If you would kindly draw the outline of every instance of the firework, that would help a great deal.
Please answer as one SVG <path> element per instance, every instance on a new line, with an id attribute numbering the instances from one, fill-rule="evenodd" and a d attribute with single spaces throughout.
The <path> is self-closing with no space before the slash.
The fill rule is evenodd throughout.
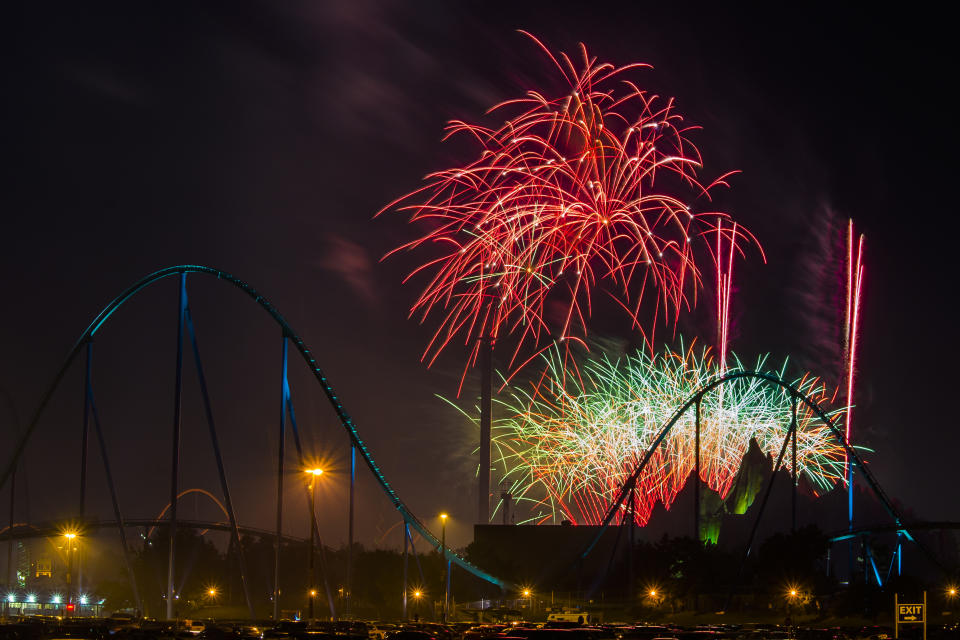
<path id="1" fill-rule="evenodd" d="M 517 499 L 527 502 L 534 522 L 567 520 L 585 525 L 600 522 L 637 462 L 675 411 L 721 371 L 708 350 L 696 351 L 692 347 L 651 356 L 641 352 L 616 359 L 601 357 L 573 367 L 564 351 L 555 348 L 542 355 L 545 366 L 541 378 L 526 387 L 515 389 L 499 401 L 501 418 L 494 425 L 494 447 L 505 474 L 503 479 Z M 790 424 L 791 402 L 788 392 L 760 380 L 738 377 L 703 397 L 701 408 L 701 479 L 724 498 L 734 485 L 740 464 L 752 438 L 764 453 L 776 457 Z M 645 525 L 657 501 L 669 507 L 695 467 L 695 417 L 693 408 L 681 417 L 649 462 L 638 484 L 636 520 Z M 844 451 L 824 423 L 803 405 L 798 408 L 797 467 L 818 491 L 843 479 Z M 793 384 L 816 401 L 825 398 L 825 387 L 813 376 L 804 376 Z M 757 360 L 754 371 L 768 370 L 766 356 Z M 730 354 L 734 368 L 744 368 L 736 355 Z M 786 364 L 776 374 L 783 377 Z"/>
<path id="2" fill-rule="evenodd" d="M 707 183 L 700 180 L 701 154 L 688 137 L 696 127 L 686 125 L 671 99 L 661 99 L 640 88 L 631 77 L 646 64 L 618 66 L 596 61 L 581 44 L 579 59 L 554 54 L 530 35 L 548 57 L 565 88 L 558 92 L 529 91 L 525 96 L 495 105 L 489 112 L 505 119 L 498 128 L 452 120 L 445 137 L 467 136 L 480 150 L 473 162 L 427 175 L 424 186 L 386 206 L 408 213 L 411 221 L 427 231 L 391 252 L 432 248 L 433 256 L 407 276 L 423 275 L 429 283 L 411 308 L 411 316 L 441 316 L 439 327 L 423 353 L 430 362 L 457 337 L 474 348 L 467 366 L 477 358 L 477 337 L 517 336 L 514 359 L 524 343 L 538 343 L 543 337 L 583 339 L 595 290 L 605 289 L 652 343 L 652 331 L 659 318 L 670 322 L 695 303 L 701 275 L 695 259 L 701 252 L 713 258 L 713 232 L 728 243 L 730 255 L 755 239 L 741 227 L 720 224 L 728 214 L 710 210 L 710 191 L 724 182 L 729 173 Z M 647 298 L 653 321 L 640 323 L 640 303 Z M 562 312 L 545 317 L 547 301 L 556 301 Z"/>

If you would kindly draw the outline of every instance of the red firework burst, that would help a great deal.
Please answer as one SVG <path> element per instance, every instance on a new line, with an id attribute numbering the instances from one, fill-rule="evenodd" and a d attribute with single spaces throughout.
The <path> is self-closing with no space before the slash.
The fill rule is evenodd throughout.
<path id="1" fill-rule="evenodd" d="M 549 335 L 562 339 L 580 339 L 585 336 L 594 290 L 603 289 L 630 314 L 633 323 L 652 342 L 652 328 L 660 317 L 669 322 L 694 304 L 701 277 L 694 255 L 702 251 L 712 263 L 715 259 L 707 233 L 725 234 L 732 248 L 756 241 L 742 226 L 720 224 L 729 216 L 693 204 L 710 201 L 710 192 L 731 174 L 725 174 L 707 184 L 698 179 L 702 156 L 687 136 L 695 127 L 686 125 L 671 99 L 663 100 L 643 90 L 627 76 L 650 65 L 634 64 L 618 67 L 589 56 L 582 44 L 578 63 L 564 53 L 555 56 L 534 36 L 527 34 L 545 53 L 568 87 L 558 97 L 535 91 L 494 106 L 489 112 L 508 115 L 499 128 L 451 120 L 445 138 L 467 134 L 481 147 L 478 157 L 467 165 L 431 173 L 422 187 L 385 206 L 410 213 L 410 222 L 423 223 L 429 231 L 389 253 L 439 245 L 440 253 L 407 275 L 425 274 L 430 280 L 411 309 L 411 315 L 443 317 L 423 356 L 431 362 L 457 336 L 474 345 L 468 366 L 475 360 L 479 336 L 518 335 L 511 367 L 522 345 Z M 563 319 L 550 327 L 544 313 L 548 298 L 563 302 Z M 640 322 L 640 302 L 653 298 L 650 331 Z"/>

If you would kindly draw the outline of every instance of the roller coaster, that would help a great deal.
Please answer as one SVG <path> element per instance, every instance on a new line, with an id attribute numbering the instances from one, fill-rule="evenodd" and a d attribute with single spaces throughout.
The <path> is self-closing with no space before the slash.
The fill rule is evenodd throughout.
<path id="1" fill-rule="evenodd" d="M 170 542 L 167 593 L 174 593 L 175 533 L 177 526 L 228 531 L 240 558 L 241 579 L 251 616 L 253 609 L 245 574 L 240 534 L 268 535 L 277 541 L 274 574 L 274 617 L 279 616 L 279 540 L 296 540 L 283 534 L 283 489 L 286 424 L 288 420 L 301 468 L 305 461 L 288 379 L 289 346 L 297 352 L 324 393 L 351 445 L 351 528 L 352 532 L 352 487 L 355 477 L 355 455 L 358 451 L 380 489 L 401 516 L 404 528 L 404 556 L 415 532 L 443 554 L 448 567 L 453 563 L 475 576 L 506 590 L 515 586 L 473 564 L 449 548 L 413 513 L 385 476 L 313 353 L 277 309 L 251 285 L 224 271 L 200 265 L 179 265 L 156 271 L 133 284 L 103 308 L 75 342 L 16 442 L 0 477 L 0 487 L 10 481 L 27 444 L 69 369 L 81 356 L 85 356 L 85 384 L 80 496 L 80 512 L 84 528 L 117 527 L 130 578 L 134 582 L 126 536 L 127 527 L 170 527 Z M 118 500 L 91 380 L 93 338 L 122 306 L 147 287 L 170 277 L 179 279 L 176 385 L 170 504 L 156 519 L 125 520 Z M 242 526 L 238 523 L 230 491 L 203 369 L 187 291 L 188 274 L 211 276 L 236 288 L 254 301 L 281 328 L 281 408 L 277 465 L 276 529 L 270 531 Z M 607 511 L 596 537 L 581 552 L 580 559 L 586 557 L 618 515 L 628 508 L 629 499 L 652 456 L 682 415 L 693 409 L 696 415 L 696 437 L 699 444 L 701 401 L 705 395 L 726 382 L 742 378 L 754 378 L 782 388 L 791 397 L 791 420 L 744 552 L 749 555 L 758 524 L 787 451 L 792 442 L 793 527 L 796 523 L 797 466 L 796 459 L 797 406 L 804 403 L 829 429 L 846 452 L 848 459 L 888 514 L 891 524 L 869 530 L 852 528 L 831 537 L 833 541 L 849 540 L 883 530 L 897 533 L 899 555 L 900 538 L 917 543 L 912 530 L 929 526 L 925 523 L 906 523 L 863 460 L 820 405 L 788 382 L 768 373 L 749 371 L 731 371 L 710 382 L 689 399 L 660 430 L 649 449 L 633 462 L 634 468 Z M 178 517 L 180 428 L 182 407 L 183 365 L 185 345 L 193 353 L 207 425 L 217 465 L 223 499 L 220 505 L 227 522 L 189 520 Z M 115 517 L 113 521 L 89 521 L 82 518 L 85 499 L 87 441 L 91 424 L 101 453 Z M 56 524 L 16 525 L 12 521 L 0 533 L 0 540 L 51 536 L 58 530 Z M 695 475 L 700 478 L 699 447 L 698 443 Z M 167 598 L 167 617 L 172 617 L 172 598 Z M 311 523 L 314 535 L 319 530 L 315 514 Z M 955 523 L 937 523 L 943 528 L 954 528 Z M 881 582 L 880 572 L 873 566 L 877 582 Z M 699 506 L 699 482 L 695 501 Z"/>

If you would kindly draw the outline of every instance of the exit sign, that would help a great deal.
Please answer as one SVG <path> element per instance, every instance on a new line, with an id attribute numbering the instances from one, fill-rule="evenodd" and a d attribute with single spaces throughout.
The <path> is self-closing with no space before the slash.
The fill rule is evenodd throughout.
<path id="1" fill-rule="evenodd" d="M 897 604 L 897 621 L 899 624 L 922 623 L 925 621 L 925 604 Z"/>

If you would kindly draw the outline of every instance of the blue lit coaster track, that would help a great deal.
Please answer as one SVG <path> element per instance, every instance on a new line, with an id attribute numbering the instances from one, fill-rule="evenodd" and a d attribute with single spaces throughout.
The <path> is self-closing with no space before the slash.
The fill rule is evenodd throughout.
<path id="1" fill-rule="evenodd" d="M 87 347 L 100 329 L 115 312 L 140 291 L 152 284 L 169 277 L 180 276 L 182 288 L 186 274 L 195 273 L 213 276 L 238 288 L 255 301 L 281 328 L 283 337 L 294 345 L 325 394 L 352 444 L 360 453 L 380 487 L 391 503 L 400 513 L 407 527 L 412 528 L 437 550 L 441 549 L 441 542 L 411 511 L 388 481 L 374 459 L 370 450 L 359 434 L 356 426 L 312 352 L 275 307 L 249 284 L 221 270 L 199 265 L 179 265 L 157 271 L 139 280 L 107 305 L 81 335 L 69 353 L 60 369 L 42 397 L 24 432 L 18 438 L 11 457 L 0 477 L 0 486 L 4 485 L 13 472 L 31 435 L 37 427 L 45 409 L 71 365 Z M 446 547 L 446 559 L 475 576 L 504 589 L 512 585 L 478 568 Z M 284 362 L 284 394 L 290 395 L 286 383 L 286 367 Z M 185 304 L 181 293 L 181 305 Z"/>

